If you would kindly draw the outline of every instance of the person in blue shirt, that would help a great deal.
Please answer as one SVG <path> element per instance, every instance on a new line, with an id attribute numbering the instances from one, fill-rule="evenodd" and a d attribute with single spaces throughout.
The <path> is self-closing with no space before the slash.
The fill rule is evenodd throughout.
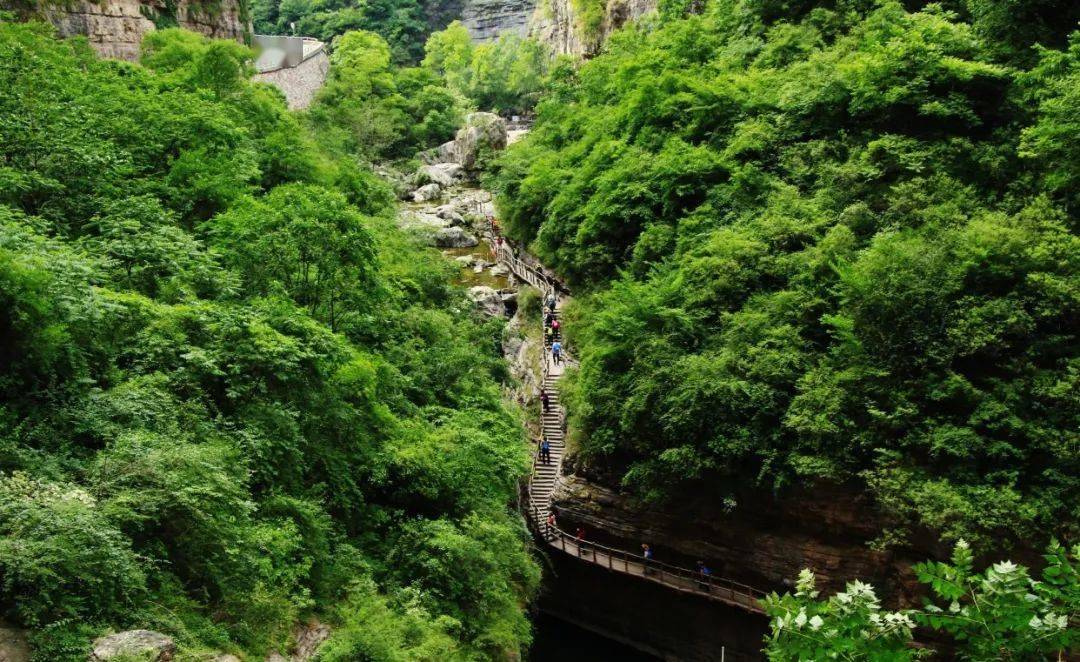
<path id="1" fill-rule="evenodd" d="M 562 347 L 561 342 L 555 341 L 552 345 L 553 362 L 557 365 L 561 363 L 561 353 Z"/>
<path id="2" fill-rule="evenodd" d="M 697 563 L 698 574 L 699 578 L 698 584 L 700 589 L 706 592 L 710 592 L 710 582 L 711 570 L 703 563 L 705 562 L 699 560 Z"/>

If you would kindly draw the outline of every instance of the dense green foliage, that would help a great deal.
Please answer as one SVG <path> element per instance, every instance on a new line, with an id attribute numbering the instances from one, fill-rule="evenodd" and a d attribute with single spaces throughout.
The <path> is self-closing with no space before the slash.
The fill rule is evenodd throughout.
<path id="1" fill-rule="evenodd" d="M 394 230 L 389 190 L 366 166 L 308 133 L 274 89 L 246 81 L 247 48 L 178 31 L 157 31 L 147 40 L 143 65 L 97 60 L 84 40 L 57 41 L 41 24 L 0 24 L 0 338 L 0 616 L 33 629 L 38 660 L 85 660 L 90 638 L 108 628 L 148 627 L 173 634 L 185 655 L 213 649 L 259 654 L 285 644 L 294 623 L 304 614 L 317 613 L 340 624 L 324 658 L 333 660 L 472 659 L 515 653 L 531 636 L 521 608 L 538 582 L 538 570 L 527 554 L 524 525 L 509 505 L 528 462 L 518 413 L 504 407 L 500 387 L 507 370 L 493 348 L 501 324 L 480 319 L 450 282 L 453 266 Z"/>
<path id="2" fill-rule="evenodd" d="M 352 31 L 339 39 L 331 58 L 332 66 L 329 78 L 309 113 L 312 126 L 323 142 L 334 142 L 338 149 L 372 158 L 398 158 L 411 156 L 421 149 L 435 146 L 452 138 L 463 117 L 465 102 L 448 89 L 442 79 L 428 69 L 417 67 L 400 68 L 393 65 L 389 47 L 382 38 L 372 32 Z"/>
<path id="3" fill-rule="evenodd" d="M 423 46 L 429 34 L 443 28 L 458 14 L 463 3 L 457 0 L 256 0 L 252 6 L 254 28 L 257 34 L 295 34 L 315 38 L 328 43 L 350 31 L 359 30 L 374 32 L 384 37 L 390 46 L 394 61 L 399 64 L 415 64 L 423 56 Z"/>
<path id="4" fill-rule="evenodd" d="M 459 22 L 455 21 L 443 31 L 432 35 L 426 45 L 423 66 L 445 79 L 448 88 L 471 101 L 478 109 L 506 114 L 528 112 L 534 107 L 540 94 L 549 63 L 549 55 L 540 43 L 509 33 L 490 43 L 473 44 L 466 28 Z"/>
<path id="5" fill-rule="evenodd" d="M 928 586 L 936 601 L 928 600 L 923 608 L 891 612 L 883 610 L 873 587 L 856 580 L 848 584 L 845 591 L 819 601 L 813 573 L 808 570 L 801 573 L 795 594 L 772 595 L 764 602 L 773 628 L 766 640 L 766 652 L 772 660 L 849 660 L 904 661 L 930 657 L 931 649 L 912 647 L 913 631 L 917 624 L 946 635 L 953 658 L 970 661 L 1063 659 L 1065 653 L 1080 649 L 1080 545 L 1070 551 L 1054 541 L 1047 552 L 1040 580 L 1032 579 L 1025 567 L 1003 560 L 980 573 L 974 571 L 973 555 L 967 543 L 961 541 L 955 546 L 951 563 L 929 562 L 915 566 L 920 581 Z"/>
<path id="6" fill-rule="evenodd" d="M 502 224 L 584 292 L 566 327 L 582 363 L 566 394 L 583 457 L 646 497 L 660 499 L 690 493 L 737 499 L 750 490 L 821 480 L 849 482 L 873 494 L 891 527 L 880 542 L 893 542 L 917 526 L 977 544 L 1080 535 L 1080 259 L 1077 134 L 1080 93 L 1080 34 L 1074 34 L 1076 3 L 974 1 L 910 9 L 888 0 L 828 3 L 713 0 L 700 15 L 682 16 L 677 3 L 664 4 L 665 19 L 614 34 L 603 54 L 578 69 L 557 67 L 531 136 L 505 154 L 496 180 Z M 1038 18 L 1019 26 L 1002 18 L 1015 12 Z"/>
<path id="7" fill-rule="evenodd" d="M 473 45 L 464 27 L 456 21 L 445 31 L 433 34 L 425 47 L 427 55 L 420 67 L 399 67 L 394 64 L 390 45 L 375 32 L 350 31 L 335 42 L 329 79 L 309 112 L 311 124 L 323 143 L 334 144 L 334 149 L 375 159 L 397 159 L 413 157 L 418 151 L 436 146 L 453 138 L 467 111 L 477 109 L 507 113 L 528 111 L 535 103 L 544 81 L 548 59 L 537 43 L 507 36 L 491 44 Z"/>

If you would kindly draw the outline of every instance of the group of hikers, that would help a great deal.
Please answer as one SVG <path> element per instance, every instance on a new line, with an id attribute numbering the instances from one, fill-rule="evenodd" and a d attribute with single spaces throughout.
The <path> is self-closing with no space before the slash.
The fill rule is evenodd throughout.
<path id="1" fill-rule="evenodd" d="M 556 314 L 556 310 L 557 300 L 554 291 L 550 291 L 545 300 L 544 330 L 545 338 L 545 344 L 551 348 L 553 362 L 557 365 L 562 363 L 561 323 Z"/>

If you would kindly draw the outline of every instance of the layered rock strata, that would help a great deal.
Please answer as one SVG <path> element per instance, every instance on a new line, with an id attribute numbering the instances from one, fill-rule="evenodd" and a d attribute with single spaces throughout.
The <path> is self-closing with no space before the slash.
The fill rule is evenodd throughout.
<path id="1" fill-rule="evenodd" d="M 103 0 L 96 2 L 78 0 L 68 3 L 57 3 L 41 9 L 41 15 L 55 26 L 60 36 L 67 37 L 79 35 L 87 37 L 91 46 L 103 57 L 136 61 L 139 55 L 142 39 L 146 33 L 156 29 L 154 18 L 174 18 L 177 26 L 213 37 L 242 41 L 250 32 L 250 22 L 244 20 L 240 0 L 221 0 L 212 4 L 187 0 L 177 0 L 174 10 L 165 0 Z M 18 14 L 20 7 L 11 0 L 0 0 L 0 9 L 15 10 Z"/>
<path id="2" fill-rule="evenodd" d="M 657 560 L 689 568 L 704 559 L 717 576 L 737 580 L 763 590 L 788 590 L 802 568 L 810 568 L 818 575 L 819 587 L 826 593 L 842 589 L 847 581 L 858 578 L 871 582 L 892 601 L 911 602 L 915 584 L 910 569 L 913 559 L 924 555 L 875 551 L 868 544 L 881 534 L 881 518 L 867 498 L 851 488 L 833 485 L 816 485 L 785 494 L 781 499 L 767 493 L 743 493 L 734 507 L 702 497 L 680 500 L 677 506 L 646 505 L 609 486 L 580 474 L 569 473 L 558 478 L 552 500 L 563 528 L 582 525 L 594 541 L 633 551 L 646 542 L 653 547 Z M 572 461 L 565 470 L 573 471 Z"/>

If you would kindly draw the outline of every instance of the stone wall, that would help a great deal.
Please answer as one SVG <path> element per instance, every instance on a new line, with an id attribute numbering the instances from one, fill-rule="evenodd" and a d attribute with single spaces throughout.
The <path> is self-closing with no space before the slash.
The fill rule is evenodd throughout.
<path id="1" fill-rule="evenodd" d="M 289 109 L 303 109 L 309 107 L 314 99 L 315 95 L 325 82 L 330 64 L 329 59 L 324 49 L 320 49 L 317 53 L 309 57 L 295 67 L 279 69 L 271 72 L 259 73 L 254 76 L 255 80 L 272 84 L 280 89 L 285 94 Z"/>
<path id="2" fill-rule="evenodd" d="M 137 60 L 142 39 L 146 33 L 155 29 L 155 25 L 149 17 L 166 11 L 165 0 L 102 0 L 98 2 L 77 0 L 66 5 L 60 4 L 43 11 L 44 17 L 55 25 L 61 37 L 80 35 L 87 37 L 92 47 L 103 57 L 128 60 Z M 179 26 L 213 37 L 241 40 L 250 28 L 242 22 L 239 0 L 221 0 L 212 12 L 200 10 L 199 5 L 188 0 L 178 0 L 176 15 Z M 0 9 L 18 9 L 8 0 L 0 0 Z"/>

